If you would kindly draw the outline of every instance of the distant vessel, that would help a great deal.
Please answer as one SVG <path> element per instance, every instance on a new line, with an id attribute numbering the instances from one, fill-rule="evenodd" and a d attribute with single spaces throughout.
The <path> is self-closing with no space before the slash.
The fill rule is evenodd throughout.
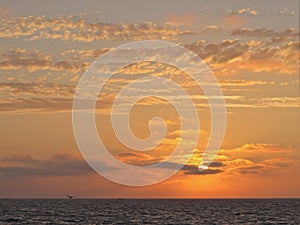
<path id="1" fill-rule="evenodd" d="M 73 199 L 75 196 L 70 195 L 66 195 L 69 199 Z"/>

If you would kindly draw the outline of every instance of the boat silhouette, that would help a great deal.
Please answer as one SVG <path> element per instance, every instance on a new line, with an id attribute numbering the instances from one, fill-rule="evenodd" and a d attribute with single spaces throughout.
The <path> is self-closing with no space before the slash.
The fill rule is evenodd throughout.
<path id="1" fill-rule="evenodd" d="M 73 199 L 75 196 L 70 195 L 66 195 L 66 197 L 70 198 L 68 199 Z"/>

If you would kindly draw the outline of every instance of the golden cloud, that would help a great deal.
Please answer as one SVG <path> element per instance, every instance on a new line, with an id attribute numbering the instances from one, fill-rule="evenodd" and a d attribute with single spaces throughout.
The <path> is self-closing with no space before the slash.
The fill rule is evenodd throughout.
<path id="1" fill-rule="evenodd" d="M 51 55 L 42 53 L 38 51 L 29 52 L 25 49 L 21 49 L 17 48 L 18 49 L 12 49 L 0 54 L 0 70 L 26 70 L 30 72 L 33 72 L 37 70 L 61 71 L 67 71 L 75 73 L 82 72 L 87 68 L 88 64 L 86 63 L 82 63 L 74 61 L 55 61 Z"/>
<path id="2" fill-rule="evenodd" d="M 255 8 L 251 8 L 247 7 L 249 8 L 242 8 L 235 10 L 225 10 L 227 11 L 227 15 L 229 16 L 234 15 L 242 15 L 253 16 L 258 14 L 258 12 Z"/>
<path id="3" fill-rule="evenodd" d="M 115 24 L 103 23 L 96 23 L 90 22 L 84 19 L 73 16 L 54 18 L 49 18 L 45 16 L 35 17 L 29 16 L 27 17 L 12 18 L 2 22 L 0 29 L 0 37 L 11 38 L 24 38 L 28 40 L 47 39 L 56 39 L 66 41 L 90 42 L 98 40 L 140 40 L 159 39 L 164 40 L 169 39 L 173 39 L 182 34 L 182 32 L 175 27 L 169 24 L 162 24 L 147 22 L 136 24 L 123 24 L 119 23 Z"/>

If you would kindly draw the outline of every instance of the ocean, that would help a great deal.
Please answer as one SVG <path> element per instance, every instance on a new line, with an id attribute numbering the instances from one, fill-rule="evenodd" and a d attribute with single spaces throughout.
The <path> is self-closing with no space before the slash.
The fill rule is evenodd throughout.
<path id="1" fill-rule="evenodd" d="M 78 199 L 0 199 L 0 224 L 300 224 L 300 199 Z"/>

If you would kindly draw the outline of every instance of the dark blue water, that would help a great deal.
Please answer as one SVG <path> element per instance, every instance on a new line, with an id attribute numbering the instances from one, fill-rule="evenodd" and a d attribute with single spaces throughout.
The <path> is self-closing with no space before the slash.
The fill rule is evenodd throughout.
<path id="1" fill-rule="evenodd" d="M 74 199 L 70 200 L 66 199 L 25 199 L 21 200 L 3 199 L 0 202 L 0 224 L 300 224 L 300 199 L 199 199 L 153 199 L 149 200 L 141 199 Z"/>

